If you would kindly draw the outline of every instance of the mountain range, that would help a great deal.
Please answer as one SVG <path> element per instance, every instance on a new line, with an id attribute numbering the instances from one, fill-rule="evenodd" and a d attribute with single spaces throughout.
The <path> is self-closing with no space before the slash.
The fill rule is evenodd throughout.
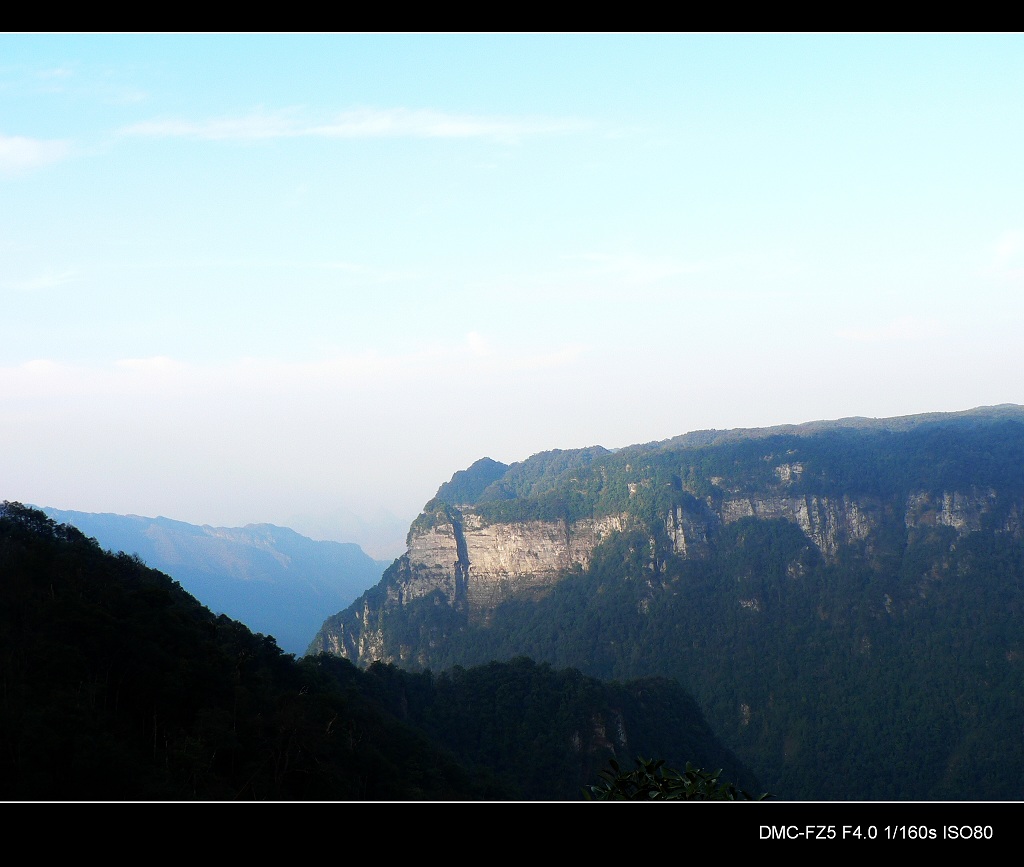
<path id="1" fill-rule="evenodd" d="M 149 566 L 166 573 L 212 610 L 243 622 L 255 632 L 273 636 L 283 650 L 301 656 L 326 617 L 351 603 L 358 595 L 378 581 L 387 563 L 371 559 L 357 544 L 312 540 L 289 529 L 268 524 L 251 524 L 237 529 L 193 524 L 164 518 L 62 510 L 48 507 L 41 510 L 52 519 L 75 527 L 110 551 L 136 555 Z"/>
<path id="2" fill-rule="evenodd" d="M 780 797 L 799 800 L 1019 800 L 1024 794 L 1024 406 L 1000 406 L 886 419 L 853 418 L 761 429 L 699 432 L 614 450 L 598 447 L 544 452 L 510 466 L 484 457 L 443 484 L 410 528 L 407 552 L 386 569 L 379 583 L 324 623 L 308 652 L 334 654 L 363 667 L 382 662 L 413 672 L 438 671 L 524 656 L 607 681 L 656 676 L 673 679 L 691 692 L 718 737 Z"/>
<path id="3" fill-rule="evenodd" d="M 792 801 L 1015 801 L 1024 794 L 1024 406 L 1004 405 L 889 419 L 844 419 L 758 429 L 703 431 L 617 449 L 552 450 L 509 465 L 484 457 L 442 484 L 409 529 L 407 552 L 385 568 L 352 546 L 314 542 L 280 527 L 212 528 L 155 518 L 37 510 L 8 502 L 0 508 L 0 646 L 5 690 L 0 722 L 6 798 L 75 799 L 574 799 L 609 757 L 625 765 L 639 754 L 723 768 L 740 785 Z M 373 562 L 345 591 L 341 576 Z"/>

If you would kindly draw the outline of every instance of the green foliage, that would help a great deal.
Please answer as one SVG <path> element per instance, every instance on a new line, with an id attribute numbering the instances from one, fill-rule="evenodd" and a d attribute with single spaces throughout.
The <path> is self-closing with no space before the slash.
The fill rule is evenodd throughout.
<path id="1" fill-rule="evenodd" d="M 755 780 L 717 741 L 691 697 L 672 680 L 651 678 L 625 683 L 599 681 L 572 669 L 557 669 L 522 656 L 505 663 L 492 662 L 467 668 L 457 666 L 435 675 L 429 671 L 414 673 L 377 662 L 365 669 L 366 680 L 375 700 L 449 750 L 466 768 L 486 768 L 518 800 L 575 800 L 608 759 L 621 750 L 667 756 L 669 761 L 685 755 L 698 756 L 706 763 L 722 764 L 733 779 Z"/>
<path id="2" fill-rule="evenodd" d="M 94 540 L 19 503 L 0 503 L 0 671 L 4 685 L 0 710 L 0 800 L 467 800 L 511 798 L 511 793 L 484 774 L 468 770 L 420 730 L 404 722 L 374 697 L 375 679 L 341 659 L 296 659 L 282 652 L 272 637 L 253 633 L 242 624 L 209 611 L 164 574 L 146 567 L 137 557 L 105 553 Z"/>
<path id="3" fill-rule="evenodd" d="M 610 535 L 594 550 L 589 566 L 568 573 L 541 599 L 516 598 L 491 611 L 485 623 L 469 622 L 464 599 L 420 598 L 372 621 L 383 628 L 386 651 L 403 666 L 440 670 L 524 656 L 606 681 L 664 676 L 691 692 L 716 735 L 781 798 L 800 800 L 1021 800 L 1024 795 L 1024 536 L 1020 518 L 1024 493 L 1024 424 L 1015 410 L 913 420 L 875 420 L 758 435 L 734 431 L 608 452 L 544 453 L 511 468 L 470 508 L 492 520 L 539 518 L 569 522 L 586 516 L 625 515 L 624 532 Z M 839 549 L 824 554 L 794 521 L 756 517 L 722 521 L 721 506 L 726 498 L 789 501 L 830 534 L 829 515 L 865 518 L 860 533 L 834 535 Z M 941 521 L 938 504 L 954 492 L 979 505 L 978 523 L 954 527 Z M 660 755 L 677 768 L 690 756 L 752 790 L 726 763 L 694 751 L 670 754 L 631 742 L 628 754 Z M 680 516 L 697 530 L 685 558 L 676 556 L 665 525 Z M 377 588 L 351 610 L 380 612 L 397 583 Z M 907 504 L 922 500 L 932 500 L 911 522 Z M 358 635 L 355 614 L 350 619 L 353 648 Z"/>
<path id="4" fill-rule="evenodd" d="M 555 450 L 539 453 L 525 461 L 513 464 L 506 472 L 483 491 L 477 502 L 488 502 L 513 499 L 531 499 L 567 488 L 579 488 L 582 482 L 590 476 L 590 465 L 600 466 L 611 453 L 599 446 L 573 450 Z"/>
<path id="5" fill-rule="evenodd" d="M 735 801 L 766 800 L 771 796 L 766 792 L 755 798 L 743 790 L 730 783 L 720 781 L 721 769 L 711 772 L 696 767 L 687 761 L 684 772 L 665 767 L 664 760 L 645 759 L 637 756 L 636 768 L 631 771 L 623 771 L 614 759 L 609 760 L 609 768 L 598 773 L 602 782 L 583 791 L 587 800 L 617 801 L 622 800 L 670 800 Z"/>
<path id="6" fill-rule="evenodd" d="M 1018 417 L 993 414 L 992 419 L 931 419 L 901 428 L 822 426 L 814 432 L 761 435 L 742 431 L 725 440 L 701 443 L 699 438 L 629 447 L 612 453 L 600 447 L 540 453 L 501 472 L 502 466 L 484 459 L 456 475 L 437 494 L 446 503 L 474 504 L 476 512 L 493 521 L 538 520 L 570 520 L 625 512 L 644 521 L 656 519 L 673 506 L 698 500 L 718 501 L 726 490 L 734 493 L 784 490 L 787 494 L 828 496 L 853 495 L 904 498 L 912 491 L 962 490 L 993 486 L 1006 493 L 1024 494 L 1024 464 L 1018 459 L 1024 446 L 1024 425 Z M 783 484 L 775 468 L 799 463 L 802 470 Z M 495 479 L 481 491 L 484 481 Z"/>
<path id="7" fill-rule="evenodd" d="M 504 464 L 485 457 L 477 461 L 466 470 L 455 472 L 450 482 L 441 485 L 435 498 L 454 506 L 459 506 L 476 502 L 487 488 L 502 477 L 510 467 Z"/>
<path id="8" fill-rule="evenodd" d="M 0 504 L 0 668 L 4 695 L 0 707 L 0 800 L 351 800 L 573 800 L 616 748 L 668 756 L 695 755 L 744 779 L 750 776 L 716 740 L 693 701 L 674 681 L 653 678 L 608 684 L 569 668 L 558 670 L 525 658 L 441 672 L 412 673 L 380 662 L 363 671 L 345 659 L 321 654 L 297 660 L 281 651 L 272 637 L 256 634 L 227 616 L 216 616 L 169 578 L 128 554 L 111 555 L 78 531 L 14 502 Z M 412 605 L 407 629 L 417 634 L 429 608 Z"/>

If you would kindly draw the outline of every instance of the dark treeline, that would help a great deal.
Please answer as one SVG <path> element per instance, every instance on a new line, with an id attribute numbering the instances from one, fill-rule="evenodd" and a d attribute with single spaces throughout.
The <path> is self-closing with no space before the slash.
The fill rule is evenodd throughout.
<path id="1" fill-rule="evenodd" d="M 106 552 L 79 531 L 16 503 L 3 503 L 0 514 L 0 800 L 451 800 L 578 799 L 611 756 L 628 763 L 636 751 L 726 766 L 732 780 L 756 790 L 757 782 L 713 737 L 692 700 L 674 682 L 656 679 L 614 685 L 524 659 L 441 673 L 410 673 L 382 664 L 363 672 L 345 660 L 326 656 L 298 659 L 281 651 L 272 637 L 252 633 L 242 624 L 210 612 L 168 577 L 131 556 Z"/>

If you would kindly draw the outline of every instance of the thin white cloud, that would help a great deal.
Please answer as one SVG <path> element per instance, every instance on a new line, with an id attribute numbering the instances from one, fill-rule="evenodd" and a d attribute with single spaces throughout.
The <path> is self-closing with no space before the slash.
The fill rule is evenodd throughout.
<path id="1" fill-rule="evenodd" d="M 948 331 L 945 325 L 937 320 L 912 317 L 904 317 L 871 327 L 845 329 L 838 331 L 838 336 L 851 341 L 867 343 L 920 341 L 940 337 Z"/>
<path id="2" fill-rule="evenodd" d="M 1014 278 L 1024 276 L 1024 230 L 1018 229 L 1003 232 L 992 246 L 992 256 L 989 270 L 997 276 Z"/>
<path id="3" fill-rule="evenodd" d="M 293 110 L 271 112 L 257 111 L 245 116 L 193 121 L 174 119 L 152 120 L 127 126 L 122 132 L 129 135 L 160 137 L 184 137 L 205 140 L 252 140 L 307 137 L 348 139 L 365 138 L 489 138 L 504 141 L 515 141 L 533 135 L 577 132 L 591 125 L 578 119 L 463 115 L 424 109 L 380 109 L 366 108 L 344 112 L 327 122 L 319 123 L 304 120 Z"/>
<path id="4" fill-rule="evenodd" d="M 1003 260 L 1014 257 L 1024 252 L 1024 230 L 1014 230 L 1005 232 L 998 238 L 994 246 L 995 253 L 998 259 Z"/>
<path id="5" fill-rule="evenodd" d="M 669 257 L 658 257 L 634 255 L 619 255 L 596 253 L 565 257 L 569 260 L 577 260 L 593 264 L 596 273 L 613 277 L 617 280 L 633 283 L 653 283 L 672 278 L 707 272 L 715 267 L 709 262 L 682 261 Z"/>
<path id="6" fill-rule="evenodd" d="M 154 357 L 121 359 L 116 362 L 116 366 L 121 369 L 143 373 L 165 374 L 181 372 L 187 369 L 186 365 L 166 356 L 152 356 Z"/>
<path id="7" fill-rule="evenodd" d="M 414 276 L 414 272 L 383 268 L 345 261 L 333 261 L 314 266 L 323 268 L 330 271 L 337 271 L 365 278 L 380 283 L 392 282 L 398 280 L 407 279 Z"/>
<path id="8" fill-rule="evenodd" d="M 75 282 L 78 278 L 78 273 L 72 270 L 66 270 L 59 272 L 48 272 L 26 280 L 7 282 L 0 284 L 3 288 L 24 292 L 35 292 L 53 288 Z"/>
<path id="9" fill-rule="evenodd" d="M 449 114 L 430 110 L 411 110 L 401 108 L 388 110 L 364 109 L 343 113 L 332 123 L 310 128 L 309 134 L 348 138 L 383 137 L 454 138 L 485 137 L 512 140 L 531 135 L 571 132 L 579 131 L 586 125 L 577 120 L 564 118 L 547 118 L 499 117 Z"/>
<path id="10" fill-rule="evenodd" d="M 66 79 L 72 77 L 75 73 L 67 66 L 59 66 L 39 71 L 37 75 L 40 79 L 47 80 L 57 80 Z"/>
<path id="11" fill-rule="evenodd" d="M 133 83 L 122 83 L 121 72 L 115 67 L 72 62 L 38 69 L 29 72 L 28 77 L 20 83 L 32 93 L 50 95 L 59 94 L 89 101 L 97 101 L 110 105 L 135 105 L 148 99 L 150 94 Z"/>
<path id="12" fill-rule="evenodd" d="M 146 121 L 128 126 L 121 131 L 128 135 L 168 138 L 181 137 L 205 140 L 248 140 L 269 139 L 302 135 L 301 127 L 290 112 L 267 113 L 256 112 L 247 116 L 215 119 L 197 122 L 170 119 Z"/>
<path id="13" fill-rule="evenodd" d="M 58 140 L 47 140 L 18 136 L 7 136 L 0 133 L 0 174 L 14 174 L 35 169 L 62 159 L 71 151 L 67 142 Z"/>
<path id="14" fill-rule="evenodd" d="M 492 354 L 492 349 L 490 343 L 484 336 L 475 331 L 466 334 L 466 345 L 472 355 L 479 357 L 483 357 Z"/>
<path id="15" fill-rule="evenodd" d="M 165 356 L 120 359 L 110 364 L 78 364 L 40 358 L 9 366 L 0 366 L 0 400 L 19 398 L 48 399 L 90 396 L 120 396 L 145 395 L 148 400 L 171 394 L 270 395 L 297 395 L 345 390 L 373 393 L 382 386 L 479 378 L 525 370 L 551 369 L 575 364 L 583 352 L 583 346 L 568 344 L 540 351 L 497 346 L 479 332 L 470 332 L 458 343 L 432 345 L 405 353 L 388 354 L 382 353 L 341 354 L 309 361 L 290 361 L 267 358 L 245 358 L 217 364 L 196 364 Z"/>
<path id="16" fill-rule="evenodd" d="M 510 366 L 512 370 L 520 371 L 533 370 L 547 370 L 567 367 L 576 364 L 581 358 L 587 349 L 581 344 L 569 344 L 550 352 L 527 355 L 517 358 Z"/>
<path id="17" fill-rule="evenodd" d="M 708 281 L 717 275 L 728 274 L 730 263 L 711 260 L 689 260 L 677 257 L 590 252 L 563 254 L 547 268 L 537 268 L 528 274 L 501 275 L 488 281 L 487 288 L 495 296 L 515 297 L 517 306 L 525 304 L 592 304 L 642 300 L 646 303 L 675 302 L 685 289 L 688 297 L 707 290 Z"/>

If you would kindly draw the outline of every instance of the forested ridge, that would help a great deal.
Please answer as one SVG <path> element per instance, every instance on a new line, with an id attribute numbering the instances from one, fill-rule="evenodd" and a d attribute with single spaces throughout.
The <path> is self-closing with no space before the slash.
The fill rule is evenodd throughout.
<path id="1" fill-rule="evenodd" d="M 685 439 L 628 447 L 615 451 L 599 448 L 544 452 L 506 468 L 503 474 L 482 488 L 451 482 L 441 486 L 436 498 L 455 506 L 471 506 L 487 518 L 498 521 L 565 518 L 571 520 L 626 512 L 655 520 L 671 507 L 687 502 L 688 497 L 720 499 L 724 492 L 762 492 L 777 486 L 776 468 L 781 464 L 799 465 L 800 472 L 787 481 L 787 494 L 875 496 L 899 501 L 915 491 L 941 492 L 982 487 L 995 487 L 1004 497 L 1024 495 L 1024 467 L 1020 459 L 1024 445 L 1024 408 L 995 413 L 992 417 L 952 414 L 894 430 L 883 427 L 812 426 L 808 432 L 738 432 L 696 445 Z"/>
<path id="2" fill-rule="evenodd" d="M 624 514 L 631 523 L 599 544 L 585 568 L 569 569 L 541 600 L 508 600 L 487 614 L 486 622 L 473 622 L 438 591 L 388 607 L 389 575 L 357 604 L 379 605 L 384 652 L 407 659 L 407 668 L 471 666 L 522 655 L 602 679 L 671 677 L 693 694 L 716 734 L 781 798 L 817 800 L 1018 800 L 1024 796 L 1024 434 L 1024 409 L 1008 406 L 958 413 L 746 432 L 713 432 L 611 451 L 597 448 L 542 453 L 502 471 L 491 463 L 442 487 L 419 520 L 426 524 L 465 509 L 486 522 L 573 521 Z M 725 505 L 758 501 L 775 508 L 783 501 L 819 511 L 821 538 L 815 541 L 792 519 L 723 515 Z M 677 508 L 702 517 L 709 538 L 686 557 L 674 548 L 665 521 Z M 858 522 L 845 538 L 836 527 L 840 519 Z"/>
<path id="3" fill-rule="evenodd" d="M 141 800 L 578 800 L 611 756 L 629 763 L 634 750 L 727 769 L 731 780 L 756 790 L 756 778 L 715 740 L 694 702 L 673 682 L 663 679 L 607 684 L 581 674 L 522 659 L 438 673 L 409 673 L 386 664 L 360 670 L 346 660 L 325 656 L 297 659 L 281 651 L 272 637 L 257 634 L 225 616 L 216 616 L 168 577 L 127 554 L 110 554 L 81 532 L 17 503 L 3 502 L 0 513 L 0 800 Z"/>

